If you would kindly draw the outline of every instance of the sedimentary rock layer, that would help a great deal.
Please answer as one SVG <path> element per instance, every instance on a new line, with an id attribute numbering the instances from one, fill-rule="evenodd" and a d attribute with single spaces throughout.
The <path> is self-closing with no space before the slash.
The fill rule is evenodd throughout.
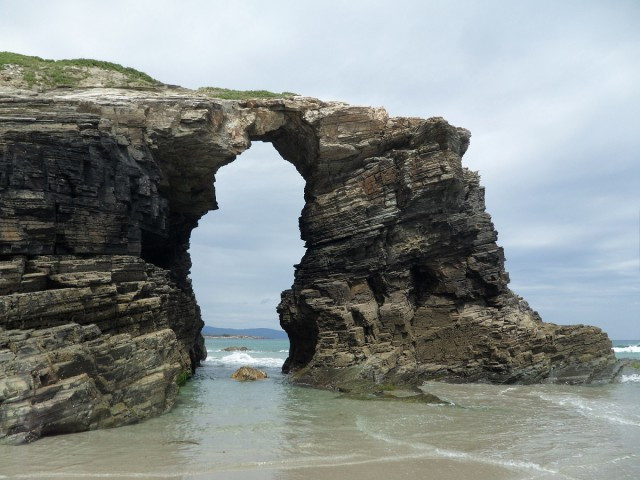
<path id="1" fill-rule="evenodd" d="M 3 363 L 1 423 L 4 442 L 19 443 L 31 441 L 43 435 L 60 434 L 127 424 L 164 412 L 170 408 L 178 389 L 176 382 L 181 366 L 175 333 L 170 329 L 164 329 L 141 335 L 122 334 L 116 335 L 103 334 L 95 325 L 81 326 L 75 323 L 66 323 L 57 327 L 36 329 L 0 331 L 0 358 Z"/>
<path id="2" fill-rule="evenodd" d="M 300 228 L 308 250 L 296 269 L 293 287 L 283 293 L 278 312 L 292 344 L 285 368 L 296 381 L 328 386 L 353 378 L 418 384 L 425 380 L 516 382 L 558 381 L 580 383 L 609 379 L 615 362 L 608 337 L 596 327 L 563 327 L 544 323 L 528 304 L 509 290 L 503 252 L 485 205 L 478 175 L 460 164 L 471 134 L 440 119 L 391 118 L 385 110 L 306 98 L 239 101 L 214 100 L 184 89 L 63 89 L 37 93 L 7 87 L 0 90 L 0 437 L 12 440 L 127 423 L 170 408 L 175 399 L 177 378 L 193 370 L 206 355 L 200 333 L 202 323 L 189 278 L 189 237 L 199 218 L 215 206 L 214 174 L 256 141 L 270 141 L 283 158 L 293 164 L 306 182 Z M 68 403 L 83 404 L 75 417 Z"/>

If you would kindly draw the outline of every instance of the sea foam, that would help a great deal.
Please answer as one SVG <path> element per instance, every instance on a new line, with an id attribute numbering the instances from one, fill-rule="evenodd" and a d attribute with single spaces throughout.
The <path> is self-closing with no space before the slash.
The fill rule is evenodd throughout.
<path id="1" fill-rule="evenodd" d="M 223 366 L 241 366 L 264 367 L 282 367 L 284 360 L 280 358 L 274 358 L 268 357 L 264 358 L 254 357 L 244 352 L 234 352 L 219 358 L 209 358 L 205 361 L 214 363 Z"/>
<path id="2" fill-rule="evenodd" d="M 640 345 L 629 345 L 631 346 L 619 347 L 613 347 L 612 350 L 617 353 L 640 353 Z"/>
<path id="3" fill-rule="evenodd" d="M 620 382 L 624 383 L 631 382 L 640 382 L 640 374 L 632 374 L 628 375 L 622 375 L 620 379 Z"/>

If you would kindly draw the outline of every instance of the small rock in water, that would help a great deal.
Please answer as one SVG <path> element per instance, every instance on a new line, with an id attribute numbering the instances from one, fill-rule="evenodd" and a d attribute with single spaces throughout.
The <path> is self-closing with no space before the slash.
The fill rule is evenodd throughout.
<path id="1" fill-rule="evenodd" d="M 231 378 L 241 381 L 251 381 L 268 378 L 267 373 L 263 371 L 250 367 L 244 367 L 240 368 L 234 372 L 231 376 Z"/>
<path id="2" fill-rule="evenodd" d="M 251 350 L 247 347 L 245 346 L 230 346 L 223 349 L 221 350 L 229 352 L 236 351 L 247 351 Z"/>

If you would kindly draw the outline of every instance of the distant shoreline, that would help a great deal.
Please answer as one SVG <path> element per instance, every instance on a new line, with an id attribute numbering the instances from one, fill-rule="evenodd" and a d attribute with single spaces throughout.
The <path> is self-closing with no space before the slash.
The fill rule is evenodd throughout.
<path id="1" fill-rule="evenodd" d="M 271 338 L 261 336 L 239 335 L 233 335 L 225 334 L 221 335 L 203 334 L 202 336 L 206 338 L 225 339 L 245 339 L 264 340 L 269 339 Z"/>
<path id="2" fill-rule="evenodd" d="M 288 340 L 288 337 L 285 331 L 268 328 L 255 328 L 237 329 L 221 327 L 215 327 L 206 325 L 202 328 L 201 335 L 212 338 L 260 339 L 277 339 Z"/>

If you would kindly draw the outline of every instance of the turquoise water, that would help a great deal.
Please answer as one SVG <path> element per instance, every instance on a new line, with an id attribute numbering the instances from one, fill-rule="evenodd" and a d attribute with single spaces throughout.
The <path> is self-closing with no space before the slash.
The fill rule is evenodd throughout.
<path id="1" fill-rule="evenodd" d="M 344 399 L 335 393 L 291 386 L 284 379 L 279 368 L 287 355 L 288 342 L 275 340 L 206 339 L 209 358 L 183 390 L 173 411 L 135 426 L 48 438 L 20 447 L 0 446 L 0 476 L 11 478 L 262 479 L 333 479 L 366 480 L 395 478 L 458 479 L 596 479 L 609 478 L 636 480 L 640 471 L 640 380 L 629 374 L 623 383 L 596 387 L 574 387 L 554 385 L 514 386 L 425 384 L 424 389 L 452 402 L 451 406 L 426 405 Z M 261 381 L 241 383 L 228 378 L 241 363 L 266 370 L 270 378 Z M 616 348 L 630 348 L 617 355 L 636 355 L 632 348 L 640 342 L 616 343 Z M 247 346 L 248 352 L 224 352 L 227 346 Z"/>
<path id="2" fill-rule="evenodd" d="M 226 375 L 227 369 L 236 369 L 242 366 L 253 366 L 279 376 L 281 367 L 288 355 L 289 345 L 289 340 L 275 340 L 244 338 L 218 338 L 206 337 L 206 344 L 208 356 L 204 363 L 206 367 L 213 367 L 216 374 L 222 376 Z M 224 348 L 247 347 L 249 351 L 224 351 Z"/>

